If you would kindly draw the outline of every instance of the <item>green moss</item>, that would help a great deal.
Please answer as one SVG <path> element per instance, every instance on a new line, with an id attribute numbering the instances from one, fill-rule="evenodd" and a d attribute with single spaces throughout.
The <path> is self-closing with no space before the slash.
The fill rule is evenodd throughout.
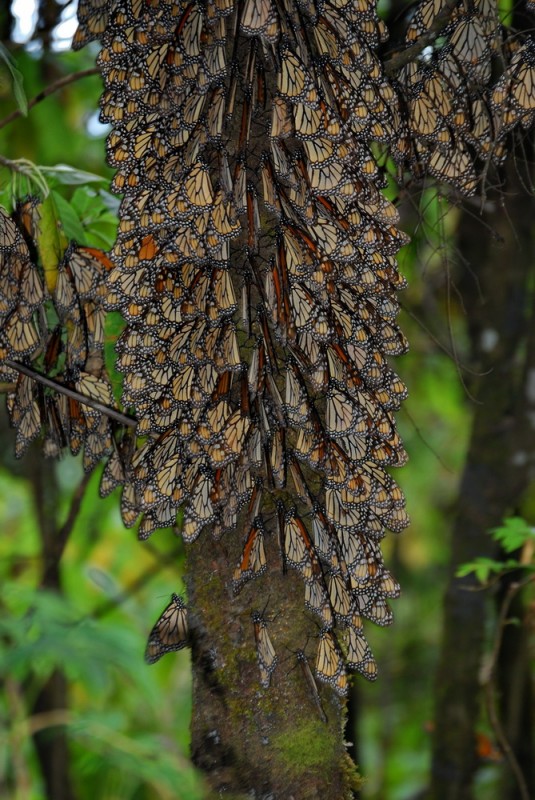
<path id="1" fill-rule="evenodd" d="M 296 774 L 308 772 L 310 768 L 326 768 L 337 759 L 336 745 L 328 728 L 324 726 L 320 727 L 315 719 L 313 720 L 304 720 L 297 728 L 293 719 L 292 728 L 272 736 L 272 745 L 289 772 Z"/>
<path id="2" fill-rule="evenodd" d="M 359 772 L 357 767 L 346 752 L 345 758 L 343 760 L 342 765 L 347 781 L 349 787 L 352 793 L 355 793 L 361 790 L 364 783 L 363 779 Z"/>

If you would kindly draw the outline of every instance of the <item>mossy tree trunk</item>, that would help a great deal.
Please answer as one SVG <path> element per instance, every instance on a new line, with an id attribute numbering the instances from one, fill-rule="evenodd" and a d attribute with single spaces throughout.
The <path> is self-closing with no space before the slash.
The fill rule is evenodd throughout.
<path id="1" fill-rule="evenodd" d="M 318 707 L 294 651 L 301 647 L 309 658 L 310 668 L 313 673 L 318 630 L 315 622 L 302 616 L 303 586 L 298 574 L 271 571 L 269 581 L 250 582 L 234 601 L 228 582 L 228 563 L 239 559 L 241 550 L 240 537 L 229 536 L 218 544 L 204 538 L 187 548 L 187 566 L 193 665 L 192 753 L 194 762 L 204 772 L 214 797 L 248 798 L 252 794 L 277 798 L 341 800 L 351 797 L 359 785 L 358 773 L 347 753 L 342 734 L 345 718 L 344 706 L 332 689 L 316 682 L 322 709 Z M 250 609 L 262 612 L 264 608 L 270 636 L 279 659 L 268 690 L 261 686 Z M 267 556 L 273 565 L 279 558 L 274 536 L 266 539 Z"/>

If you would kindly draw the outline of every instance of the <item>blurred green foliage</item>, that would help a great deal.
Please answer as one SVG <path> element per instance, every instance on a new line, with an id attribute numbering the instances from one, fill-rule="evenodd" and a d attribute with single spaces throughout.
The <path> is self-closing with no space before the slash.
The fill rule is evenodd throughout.
<path id="1" fill-rule="evenodd" d="M 35 587 L 42 556 L 33 507 L 35 500 L 29 480 L 12 476 L 5 467 L 0 473 L 0 517 L 4 533 L 0 541 L 0 682 L 6 688 L 0 700 L 0 787 L 10 775 L 21 781 L 26 773 L 32 792 L 21 796 L 37 800 L 43 796 L 28 732 L 48 723 L 28 710 L 37 694 L 55 669 L 63 669 L 70 682 L 70 706 L 55 724 L 65 725 L 71 749 L 73 778 L 78 798 L 179 798 L 194 800 L 203 796 L 201 783 L 188 761 L 188 720 L 192 706 L 188 654 L 183 652 L 164 659 L 150 669 L 142 659 L 146 636 L 173 591 L 181 591 L 181 556 L 175 539 L 163 536 L 150 549 L 141 547 L 122 526 L 117 510 L 117 496 L 97 501 L 98 475 L 94 475 L 87 488 L 85 501 L 62 561 L 63 597 Z M 62 522 L 73 491 L 82 477 L 79 462 L 69 458 L 57 465 L 57 478 L 64 498 L 58 516 Z M 13 776 L 15 761 L 20 772 Z"/>

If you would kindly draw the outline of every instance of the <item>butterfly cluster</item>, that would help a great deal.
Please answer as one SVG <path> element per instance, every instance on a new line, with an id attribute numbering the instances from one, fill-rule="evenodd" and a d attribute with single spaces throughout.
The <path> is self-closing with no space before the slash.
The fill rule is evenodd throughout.
<path id="1" fill-rule="evenodd" d="M 296 570 L 304 582 L 304 603 L 321 621 L 315 674 L 342 694 L 347 690 L 346 667 L 374 679 L 377 670 L 363 633 L 364 618 L 384 626 L 392 620 L 388 602 L 400 589 L 384 565 L 379 544 L 387 528 L 398 532 L 408 524 L 403 494 L 386 470 L 407 460 L 393 417 L 407 391 L 386 360 L 407 348 L 396 322 L 396 291 L 405 285 L 396 268 L 395 254 L 407 238 L 397 229 L 398 213 L 381 191 L 385 183 L 370 144 L 395 141 L 398 121 L 394 91 L 384 75 L 376 50 L 387 34 L 373 3 L 286 3 L 222 0 L 207 3 L 142 0 L 99 2 L 80 2 L 76 47 L 97 36 L 103 44 L 98 59 L 105 83 L 100 118 L 114 125 L 107 144 L 109 162 L 117 171 L 111 188 L 123 194 L 119 230 L 108 281 L 108 306 L 119 309 L 129 323 L 118 343 L 119 368 L 124 374 L 124 405 L 133 408 L 143 440 L 134 454 L 122 497 L 123 519 L 129 525 L 142 513 L 139 536 L 175 523 L 178 508 L 183 507 L 182 537 L 191 543 L 207 525 L 214 539 L 239 528 L 244 533 L 243 555 L 229 575 L 236 591 L 267 570 L 265 538 L 277 535 L 285 567 Z M 262 617 L 253 620 L 263 684 L 267 684 L 276 659 Z"/>
<path id="2" fill-rule="evenodd" d="M 494 6 L 487 0 L 455 8 L 445 19 L 440 41 L 389 79 L 378 54 L 388 34 L 372 0 L 80 0 L 75 48 L 97 38 L 103 43 L 97 60 L 105 83 L 100 118 L 114 127 L 107 140 L 108 162 L 117 170 L 111 188 L 122 195 L 119 232 L 107 281 L 108 307 L 120 310 L 128 324 L 117 345 L 119 369 L 124 373 L 124 405 L 133 408 L 142 440 L 134 454 L 122 494 L 122 517 L 129 526 L 141 515 L 140 538 L 175 522 L 178 509 L 183 508 L 182 537 L 192 543 L 207 526 L 215 540 L 237 529 L 243 533 L 243 554 L 228 575 L 235 591 L 267 571 L 266 538 L 277 537 L 284 570 L 293 568 L 303 579 L 305 606 L 317 615 L 320 626 L 315 675 L 344 695 L 349 668 L 373 680 L 377 668 L 363 633 L 364 619 L 384 626 L 392 621 L 388 602 L 400 589 L 384 564 L 379 544 L 386 530 L 401 531 L 408 523 L 403 495 L 388 470 L 407 461 L 393 418 L 407 392 L 387 359 L 404 352 L 407 344 L 397 324 L 397 292 L 405 286 L 394 257 L 407 238 L 397 229 L 398 213 L 383 193 L 386 183 L 376 155 L 385 149 L 417 175 L 430 174 L 468 194 L 476 189 L 476 160 L 503 160 L 505 135 L 514 125 L 531 123 L 533 99 L 530 44 L 519 44 L 492 86 L 492 65 L 506 52 Z M 278 659 L 262 615 L 254 611 L 253 622 L 262 683 L 267 686 Z M 443 5 L 439 0 L 425 0 L 417 6 L 406 31 L 407 47 L 430 28 Z"/>
<path id="3" fill-rule="evenodd" d="M 89 472 L 102 458 L 114 452 L 110 419 L 105 413 L 81 402 L 80 397 L 86 397 L 107 406 L 114 406 L 111 387 L 104 368 L 103 355 L 105 310 L 103 302 L 106 292 L 104 277 L 111 265 L 103 251 L 70 243 L 64 250 L 63 256 L 48 264 L 43 264 L 38 243 L 42 234 L 39 200 L 31 198 L 19 203 L 11 216 L 0 207 L 0 367 L 2 380 L 14 387 L 6 397 L 11 424 L 16 428 L 16 456 L 22 456 L 32 441 L 42 434 L 44 439 L 44 454 L 50 457 L 57 456 L 67 447 L 73 455 L 83 450 L 83 467 Z M 33 370 L 44 372 L 58 389 L 72 390 L 69 395 L 57 390 L 45 388 L 35 379 Z M 31 368 L 24 374 L 16 366 Z"/>
<path id="4" fill-rule="evenodd" d="M 415 175 L 428 174 L 455 187 L 464 194 L 473 194 L 478 184 L 478 165 L 486 164 L 501 165 L 507 156 L 507 136 L 515 127 L 530 128 L 535 118 L 535 47 L 532 38 L 513 35 L 501 24 L 496 3 L 491 0 L 474 0 L 473 4 L 457 4 L 437 34 L 439 38 L 418 58 L 405 65 L 395 77 L 400 95 L 406 134 L 395 143 L 394 157 L 408 166 Z M 444 0 L 422 0 L 414 9 L 406 31 L 405 42 L 408 47 L 427 33 L 444 7 Z"/>

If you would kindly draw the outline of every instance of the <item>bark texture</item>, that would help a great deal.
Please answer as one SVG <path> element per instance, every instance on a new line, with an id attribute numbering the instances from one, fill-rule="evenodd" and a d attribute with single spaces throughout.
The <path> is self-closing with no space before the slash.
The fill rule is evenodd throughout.
<path id="1" fill-rule="evenodd" d="M 268 589 L 245 587 L 239 597 L 233 600 L 228 581 L 227 559 L 240 552 L 231 553 L 232 545 L 213 544 L 209 558 L 201 543 L 195 543 L 187 551 L 188 592 L 191 604 L 190 625 L 192 638 L 193 686 L 192 755 L 195 764 L 203 771 L 215 797 L 248 798 L 254 790 L 256 796 L 300 800 L 314 799 L 339 800 L 352 797 L 360 782 L 356 768 L 348 756 L 342 735 L 345 718 L 344 705 L 331 688 L 317 684 L 321 710 L 317 705 L 294 651 L 297 641 L 307 655 L 313 673 L 318 631 L 316 624 L 302 618 L 302 583 L 298 575 L 271 573 Z M 270 636 L 279 658 L 268 690 L 261 685 L 250 609 L 262 611 L 264 607 Z M 274 606 L 278 614 L 269 613 Z M 274 541 L 268 546 L 275 551 Z"/>

